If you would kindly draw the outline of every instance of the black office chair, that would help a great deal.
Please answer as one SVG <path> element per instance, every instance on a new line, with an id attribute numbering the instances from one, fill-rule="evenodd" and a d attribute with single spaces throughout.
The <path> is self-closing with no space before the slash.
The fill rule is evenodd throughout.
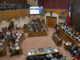
<path id="1" fill-rule="evenodd" d="M 25 59 L 28 60 L 37 60 L 37 56 L 29 56 Z"/>
<path id="2" fill-rule="evenodd" d="M 47 57 L 46 60 L 51 60 L 51 58 L 49 57 Z"/>
<path id="3" fill-rule="evenodd" d="M 57 53 L 56 58 L 60 59 L 62 56 L 62 54 L 58 54 Z"/>
<path id="4" fill-rule="evenodd" d="M 60 60 L 66 60 L 66 56 L 63 56 L 63 58 L 62 56 Z"/>
<path id="5" fill-rule="evenodd" d="M 37 60 L 44 60 L 45 58 L 45 56 L 39 56 L 38 55 Z"/>

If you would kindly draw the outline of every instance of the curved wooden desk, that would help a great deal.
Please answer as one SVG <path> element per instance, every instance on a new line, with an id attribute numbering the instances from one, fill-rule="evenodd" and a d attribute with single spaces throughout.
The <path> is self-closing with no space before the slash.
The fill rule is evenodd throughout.
<path id="1" fill-rule="evenodd" d="M 73 43 L 74 45 L 74 43 L 78 45 L 80 48 L 80 42 L 79 42 L 74 38 L 67 33 L 65 32 L 60 28 L 59 31 L 58 36 L 59 36 L 65 40 L 65 41 L 69 41 Z"/>
<path id="2" fill-rule="evenodd" d="M 47 36 L 47 32 L 29 32 L 28 35 L 30 37 L 42 36 Z"/>

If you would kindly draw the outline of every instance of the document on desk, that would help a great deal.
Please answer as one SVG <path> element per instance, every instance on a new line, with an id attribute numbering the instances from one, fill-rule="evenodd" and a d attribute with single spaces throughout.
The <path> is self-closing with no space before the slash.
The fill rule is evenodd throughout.
<path id="1" fill-rule="evenodd" d="M 32 55 L 31 52 L 28 52 L 28 56 L 31 56 Z"/>
<path id="2" fill-rule="evenodd" d="M 16 43 L 15 46 L 16 46 L 20 45 Z"/>
<path id="3" fill-rule="evenodd" d="M 59 52 L 59 50 L 57 49 L 53 49 L 53 52 Z"/>
<path id="4" fill-rule="evenodd" d="M 16 39 L 16 41 L 19 41 L 19 39 Z"/>
<path id="5" fill-rule="evenodd" d="M 21 48 L 18 46 L 16 46 L 16 50 L 19 50 Z"/>
<path id="6" fill-rule="evenodd" d="M 2 44 L 4 43 L 0 43 L 0 46 L 4 45 Z"/>
<path id="7" fill-rule="evenodd" d="M 18 36 L 18 39 L 20 39 L 20 36 Z"/>
<path id="8" fill-rule="evenodd" d="M 6 40 L 4 39 L 0 40 L 3 42 Z"/>

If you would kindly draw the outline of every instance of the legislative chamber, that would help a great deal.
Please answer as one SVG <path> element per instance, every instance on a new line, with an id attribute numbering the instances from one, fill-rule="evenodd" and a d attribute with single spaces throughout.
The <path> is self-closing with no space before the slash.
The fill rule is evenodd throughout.
<path id="1" fill-rule="evenodd" d="M 80 15 L 80 1 L 78 0 L 0 0 L 0 60 L 80 60 Z"/>

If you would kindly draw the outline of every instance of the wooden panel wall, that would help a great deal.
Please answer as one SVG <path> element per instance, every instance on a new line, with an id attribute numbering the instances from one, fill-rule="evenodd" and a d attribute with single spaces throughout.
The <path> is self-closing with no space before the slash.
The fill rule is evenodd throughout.
<path id="1" fill-rule="evenodd" d="M 44 9 L 44 15 L 46 13 L 50 13 L 52 11 L 54 13 L 58 14 L 59 16 L 63 16 L 67 16 L 68 10 L 69 9 Z M 61 13 L 61 12 L 65 12 L 65 14 L 63 15 Z"/>
<path id="2" fill-rule="evenodd" d="M 18 10 L 14 10 L 4 11 L 0 11 L 0 19 L 6 19 L 13 18 L 21 16 L 25 16 L 25 15 L 29 14 L 29 10 L 25 9 L 20 9 Z"/>
<path id="3" fill-rule="evenodd" d="M 17 10 L 12 10 L 4 11 L 0 11 L 0 21 L 2 19 L 6 19 L 13 18 L 21 16 L 27 16 L 25 15 L 30 14 L 29 11 L 30 13 L 29 9 L 19 9 Z M 65 13 L 65 9 L 44 9 L 43 13 L 45 14 L 46 13 L 50 13 L 51 11 L 58 14 L 60 16 L 67 16 L 68 9 L 67 11 L 66 9 L 66 13 L 63 15 L 61 15 L 61 12 L 64 11 Z"/>

